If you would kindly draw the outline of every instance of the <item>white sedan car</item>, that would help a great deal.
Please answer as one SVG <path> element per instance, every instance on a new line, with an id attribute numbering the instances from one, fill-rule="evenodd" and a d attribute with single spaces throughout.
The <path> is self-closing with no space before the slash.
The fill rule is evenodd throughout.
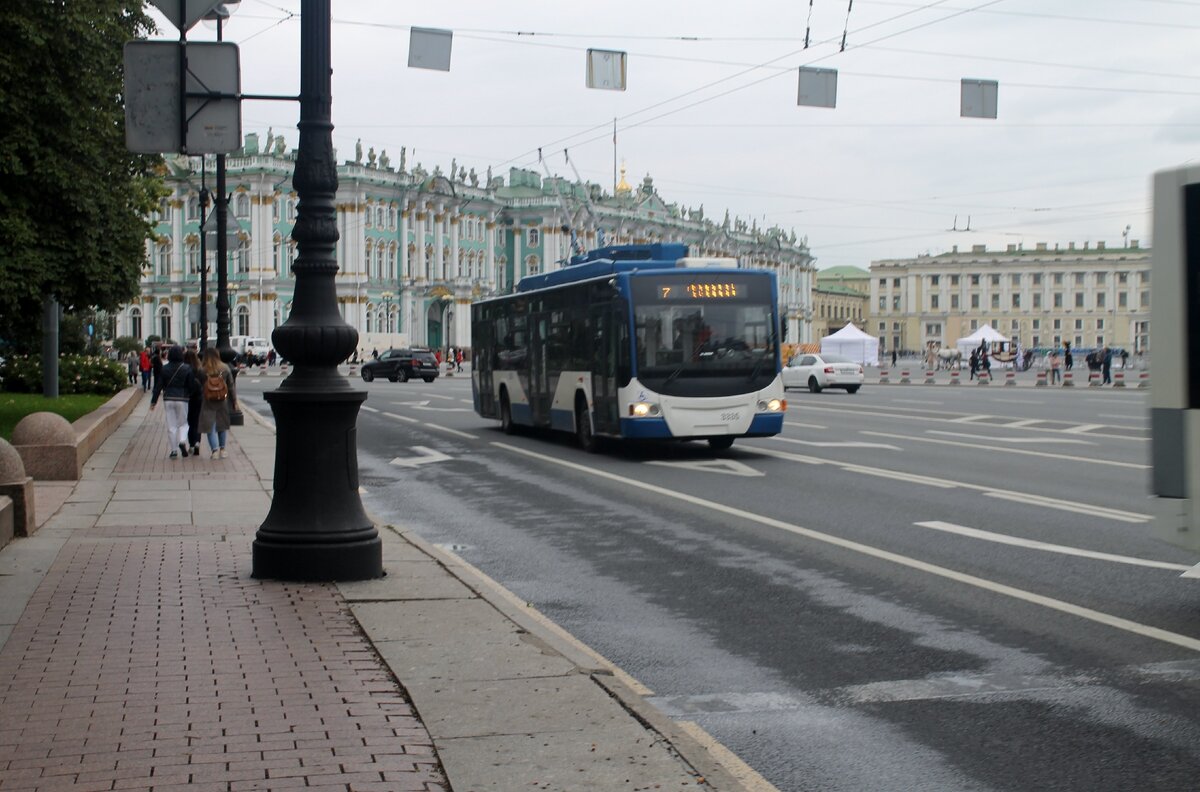
<path id="1" fill-rule="evenodd" d="M 856 393 L 864 382 L 864 371 L 860 364 L 843 356 L 831 354 L 798 354 L 789 361 L 782 373 L 784 389 L 806 387 L 815 394 L 826 388 L 841 388 L 852 394 Z"/>

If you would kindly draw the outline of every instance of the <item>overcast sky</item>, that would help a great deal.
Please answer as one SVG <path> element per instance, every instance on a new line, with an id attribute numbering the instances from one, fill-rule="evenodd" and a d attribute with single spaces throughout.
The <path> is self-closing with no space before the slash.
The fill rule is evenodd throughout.
<path id="1" fill-rule="evenodd" d="M 394 168 L 405 145 L 410 166 L 461 165 L 505 176 L 513 164 L 541 171 L 536 150 L 541 147 L 552 172 L 574 177 L 561 152 L 565 146 L 582 177 L 613 188 L 613 118 L 617 119 L 616 156 L 635 185 L 648 173 L 665 201 L 703 208 L 718 223 L 725 212 L 806 236 L 819 268 L 950 250 L 951 246 L 1103 242 L 1118 247 L 1124 232 L 1150 246 L 1149 178 L 1154 171 L 1200 158 L 1200 0 L 852 0 L 744 0 L 608 0 L 592 3 L 575 0 L 333 0 L 333 119 L 339 159 L 353 158 L 355 140 L 388 153 Z M 243 0 L 224 30 L 226 39 L 240 44 L 244 93 L 298 93 L 299 0 Z M 450 72 L 407 68 L 410 25 L 454 30 Z M 243 132 L 284 134 L 290 147 L 297 143 L 297 104 L 247 101 L 243 109 Z M 585 87 L 585 52 L 590 47 L 628 52 L 628 90 L 592 91 Z M 838 69 L 837 108 L 797 107 L 797 69 L 803 64 Z M 959 117 L 961 78 L 999 81 L 998 119 Z M 213 39 L 216 32 L 198 24 L 188 38 Z M 158 38 L 178 38 L 164 20 Z"/>

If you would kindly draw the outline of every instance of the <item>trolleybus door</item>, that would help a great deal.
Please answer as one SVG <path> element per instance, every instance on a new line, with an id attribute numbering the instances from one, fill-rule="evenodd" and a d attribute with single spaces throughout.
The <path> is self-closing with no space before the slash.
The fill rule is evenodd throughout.
<path id="1" fill-rule="evenodd" d="M 549 412 L 551 397 L 548 380 L 546 339 L 548 318 L 546 313 L 539 313 L 531 316 L 530 339 L 531 358 L 530 363 L 530 381 L 529 398 L 533 426 L 548 426 L 550 417 Z"/>
<path id="2" fill-rule="evenodd" d="M 614 329 L 613 308 L 610 304 L 591 308 L 589 320 L 593 341 L 591 345 L 593 356 L 591 364 L 592 376 L 593 420 L 595 431 L 605 433 L 616 433 L 619 428 L 619 421 L 617 397 L 617 366 L 619 335 Z"/>

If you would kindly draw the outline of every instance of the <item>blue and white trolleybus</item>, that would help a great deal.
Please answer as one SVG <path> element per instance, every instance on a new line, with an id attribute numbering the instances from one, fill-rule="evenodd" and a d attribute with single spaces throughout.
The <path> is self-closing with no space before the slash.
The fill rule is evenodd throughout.
<path id="1" fill-rule="evenodd" d="M 716 450 L 728 449 L 737 437 L 766 437 L 780 433 L 786 408 L 781 372 L 777 284 L 773 272 L 738 268 L 736 259 L 692 259 L 682 243 L 606 247 L 574 258 L 560 270 L 522 278 L 513 294 L 478 302 L 472 305 L 472 377 L 474 406 L 480 416 L 498 419 L 507 433 L 519 426 L 550 428 L 574 433 L 583 449 L 595 450 L 598 438 L 661 440 L 705 440 Z"/>

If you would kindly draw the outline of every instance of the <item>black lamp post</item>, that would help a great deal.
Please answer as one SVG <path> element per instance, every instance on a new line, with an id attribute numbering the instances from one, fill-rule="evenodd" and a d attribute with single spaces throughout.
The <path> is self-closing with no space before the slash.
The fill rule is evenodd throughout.
<path id="1" fill-rule="evenodd" d="M 331 112 L 331 0 L 302 0 L 299 145 L 293 180 L 299 197 L 298 218 L 292 234 L 298 245 L 298 257 L 294 265 L 295 289 L 290 316 L 271 336 L 275 346 L 295 367 L 278 389 L 263 394 L 273 410 L 277 431 L 272 508 L 253 541 L 253 577 L 304 581 L 373 579 L 383 576 L 381 538 L 362 507 L 359 491 L 356 439 L 356 418 L 367 392 L 353 389 L 335 367 L 357 348 L 358 332 L 341 318 L 336 303 L 336 212 L 337 171 L 333 156 Z"/>

